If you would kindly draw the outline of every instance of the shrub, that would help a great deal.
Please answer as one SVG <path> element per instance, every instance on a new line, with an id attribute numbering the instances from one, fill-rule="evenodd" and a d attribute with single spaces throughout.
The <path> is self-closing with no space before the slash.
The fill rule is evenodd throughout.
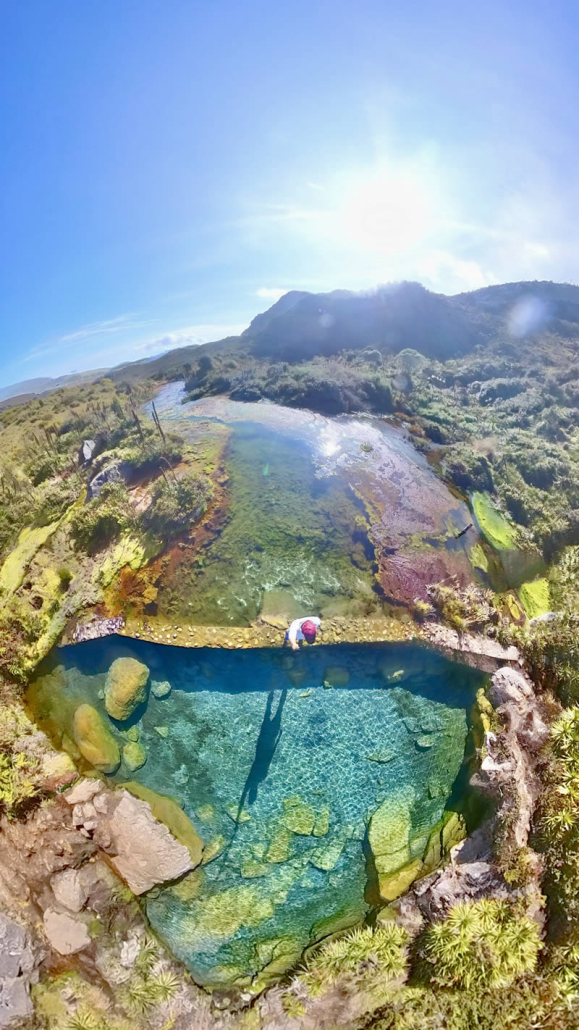
<path id="1" fill-rule="evenodd" d="M 41 452 L 40 454 L 34 456 L 25 467 L 26 473 L 32 481 L 35 486 L 39 485 L 66 467 L 67 460 L 63 455 L 56 453 Z"/>
<path id="2" fill-rule="evenodd" d="M 19 812 L 37 793 L 37 789 L 31 777 L 36 769 L 37 763 L 22 752 L 12 754 L 0 751 L 0 808 L 10 816 L 16 816 Z"/>
<path id="3" fill-rule="evenodd" d="M 192 523 L 198 520 L 205 511 L 212 492 L 212 485 L 208 477 L 189 471 L 178 476 L 174 474 L 158 480 L 153 488 L 151 504 L 143 516 L 143 524 L 154 533 L 163 538 L 172 536 L 189 528 Z"/>
<path id="4" fill-rule="evenodd" d="M 313 997 L 323 993 L 339 981 L 344 983 L 348 981 L 370 988 L 377 984 L 397 980 L 406 975 L 408 958 L 407 949 L 409 938 L 406 931 L 393 921 L 385 923 L 377 928 L 367 927 L 355 930 L 342 937 L 328 942 L 312 956 L 299 980 Z"/>
<path id="5" fill-rule="evenodd" d="M 476 902 L 463 902 L 454 906 L 444 921 L 431 924 L 423 934 L 419 947 L 419 956 L 423 963 L 423 970 L 429 981 L 443 987 L 456 987 L 470 991 L 480 988 L 505 987 L 521 976 L 532 971 L 535 967 L 542 944 L 538 926 L 509 903 L 493 899 L 484 899 Z"/>
<path id="6" fill-rule="evenodd" d="M 46 525 L 59 519 L 77 498 L 80 487 L 78 477 L 74 476 L 63 480 L 52 480 L 44 484 L 37 493 L 34 510 L 35 520 L 38 525 Z"/>
<path id="7" fill-rule="evenodd" d="M 73 573 L 69 569 L 65 567 L 58 568 L 58 575 L 61 589 L 66 592 L 73 578 Z"/>
<path id="8" fill-rule="evenodd" d="M 74 513 L 70 521 L 71 534 L 77 548 L 93 552 L 105 546 L 132 524 L 132 518 L 126 488 L 122 483 L 105 483 L 99 495 Z"/>

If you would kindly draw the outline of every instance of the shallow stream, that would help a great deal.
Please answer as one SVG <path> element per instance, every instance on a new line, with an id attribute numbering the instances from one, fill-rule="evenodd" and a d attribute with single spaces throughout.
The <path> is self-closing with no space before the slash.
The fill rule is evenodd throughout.
<path id="1" fill-rule="evenodd" d="M 478 538 L 467 505 L 453 496 L 407 439 L 402 429 L 370 416 L 327 417 L 266 402 L 240 403 L 219 396 L 183 404 L 182 385 L 174 382 L 161 390 L 155 401 L 161 421 L 175 426 L 194 448 L 219 425 L 228 435 L 222 457 L 224 500 L 213 538 L 199 552 L 183 551 L 173 555 L 160 580 L 157 601 L 159 612 L 172 619 L 212 625 L 250 625 L 259 614 L 290 619 L 308 610 L 325 618 L 337 615 L 364 616 L 392 602 L 410 604 L 425 591 L 426 585 L 456 575 L 462 583 L 474 578 L 469 556 Z"/>

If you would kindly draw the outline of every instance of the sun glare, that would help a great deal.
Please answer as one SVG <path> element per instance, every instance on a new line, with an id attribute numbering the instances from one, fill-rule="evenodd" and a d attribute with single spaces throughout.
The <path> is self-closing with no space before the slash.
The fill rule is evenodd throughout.
<path id="1" fill-rule="evenodd" d="M 381 253 L 394 253 L 415 246 L 427 233 L 432 223 L 433 205 L 424 182 L 415 173 L 383 171 L 353 181 L 346 191 L 343 199 L 342 216 L 344 230 L 354 243 L 365 249 Z"/>

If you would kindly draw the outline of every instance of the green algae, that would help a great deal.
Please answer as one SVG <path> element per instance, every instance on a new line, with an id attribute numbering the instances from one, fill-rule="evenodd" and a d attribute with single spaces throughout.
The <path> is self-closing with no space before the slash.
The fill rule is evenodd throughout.
<path id="1" fill-rule="evenodd" d="M 106 553 L 102 561 L 96 565 L 92 578 L 103 587 L 108 587 L 121 569 L 127 566 L 134 570 L 141 568 L 152 557 L 155 552 L 152 548 L 148 549 L 142 541 L 129 532 L 125 532 L 111 550 Z"/>
<path id="2" fill-rule="evenodd" d="M 497 551 L 518 548 L 518 535 L 514 526 L 497 510 L 488 494 L 480 492 L 474 492 L 471 497 L 471 505 L 480 530 L 486 541 Z"/>
<path id="3" fill-rule="evenodd" d="M 522 584 L 518 592 L 519 598 L 527 616 L 530 618 L 537 617 L 547 613 L 551 610 L 551 602 L 549 584 L 547 578 L 541 577 L 541 578 Z"/>
<path id="4" fill-rule="evenodd" d="M 19 536 L 17 545 L 8 555 L 0 569 L 0 589 L 3 594 L 8 596 L 16 592 L 22 584 L 28 567 L 35 555 L 56 531 L 61 523 L 60 519 L 45 526 L 23 528 Z"/>

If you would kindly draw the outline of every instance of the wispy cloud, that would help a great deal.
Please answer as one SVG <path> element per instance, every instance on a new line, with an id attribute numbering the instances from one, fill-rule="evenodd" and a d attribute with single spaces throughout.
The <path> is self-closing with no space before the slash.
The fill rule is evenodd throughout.
<path id="1" fill-rule="evenodd" d="M 210 323 L 190 326 L 181 329 L 170 331 L 137 344 L 133 347 L 133 351 L 138 354 L 150 354 L 161 353 L 172 349 L 206 343 L 220 340 L 230 336 L 237 336 L 246 328 L 246 324 L 232 323 Z"/>
<path id="2" fill-rule="evenodd" d="M 255 292 L 256 296 L 263 299 L 277 301 L 288 292 L 287 288 L 269 287 L 260 287 Z"/>
<path id="3" fill-rule="evenodd" d="M 131 313 L 87 324 L 37 345 L 27 352 L 22 359 L 23 362 L 29 362 L 48 356 L 61 353 L 74 345 L 86 340 L 107 337 L 114 334 L 127 333 L 150 326 L 153 321 L 140 319 L 135 313 Z"/>

